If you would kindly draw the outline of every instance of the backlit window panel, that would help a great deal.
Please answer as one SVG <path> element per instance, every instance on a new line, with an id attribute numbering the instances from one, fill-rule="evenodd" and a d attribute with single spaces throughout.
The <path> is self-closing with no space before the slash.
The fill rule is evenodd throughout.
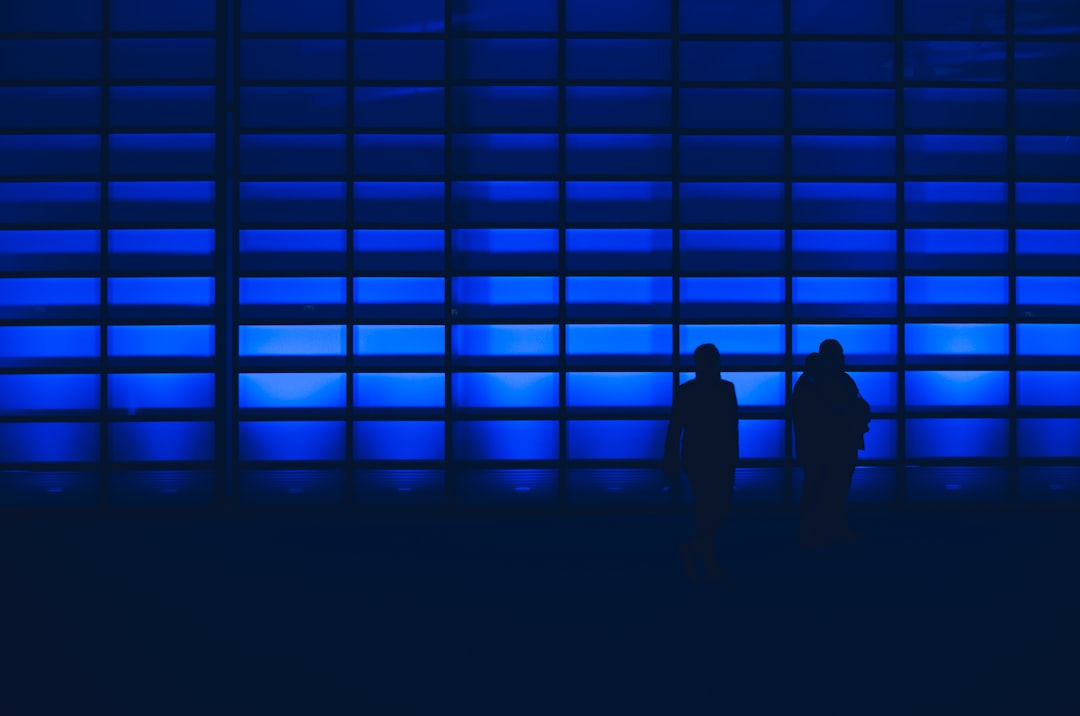
<path id="1" fill-rule="evenodd" d="M 0 7 L 0 461 L 23 473 L 0 474 L 0 505 L 659 505 L 692 499 L 658 490 L 659 458 L 673 390 L 693 376 L 693 348 L 714 342 L 740 402 L 742 463 L 736 478 L 737 503 L 779 503 L 802 494 L 785 404 L 807 358 L 828 337 L 842 341 L 849 370 L 874 411 L 851 500 L 933 502 L 1076 499 L 1076 367 L 1080 337 L 1080 96 L 1075 3 L 1070 0 L 534 0 L 185 0 L 50 0 Z"/>

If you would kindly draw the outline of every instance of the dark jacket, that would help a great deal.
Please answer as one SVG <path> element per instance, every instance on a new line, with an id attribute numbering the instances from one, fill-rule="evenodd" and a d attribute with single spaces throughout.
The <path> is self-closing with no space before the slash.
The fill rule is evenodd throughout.
<path id="1" fill-rule="evenodd" d="M 679 440 L 682 435 L 682 462 L 687 471 L 708 470 L 733 467 L 738 459 L 738 407 L 733 383 L 727 380 L 694 378 L 676 388 L 667 435 L 664 458 L 667 468 L 677 466 L 679 459 Z"/>
<path id="2" fill-rule="evenodd" d="M 792 393 L 791 406 L 795 432 L 796 451 L 799 461 L 804 464 L 809 461 L 851 456 L 865 447 L 864 435 L 869 429 L 870 407 L 860 394 L 854 380 L 844 372 L 832 376 L 804 373 L 796 383 Z"/>

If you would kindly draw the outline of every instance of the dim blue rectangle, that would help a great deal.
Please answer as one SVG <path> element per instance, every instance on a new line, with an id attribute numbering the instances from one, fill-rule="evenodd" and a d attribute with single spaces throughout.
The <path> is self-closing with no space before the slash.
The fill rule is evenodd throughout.
<path id="1" fill-rule="evenodd" d="M 213 82 L 216 74 L 216 42 L 212 39 L 181 39 L 177 38 L 133 39 L 110 39 L 110 81 L 192 81 L 199 80 Z"/>
<path id="2" fill-rule="evenodd" d="M 670 173 L 671 167 L 671 136 L 658 134 L 566 134 L 566 165 L 568 174 L 579 175 L 599 174 L 606 175 L 641 175 Z"/>
<path id="3" fill-rule="evenodd" d="M 453 73 L 455 77 L 468 81 L 476 80 L 491 81 L 524 81 L 555 80 L 558 76 L 558 41 L 553 39 L 537 39 L 469 38 L 453 44 Z"/>
<path id="4" fill-rule="evenodd" d="M 856 318 L 883 318 L 896 316 L 897 282 L 895 278 L 848 277 L 794 277 L 792 286 L 795 317 L 810 317 L 833 318 L 845 317 Z"/>
<path id="5" fill-rule="evenodd" d="M 573 87 L 566 88 L 566 119 L 568 127 L 581 128 L 668 128 L 671 123 L 671 89 L 664 87 Z"/>
<path id="6" fill-rule="evenodd" d="M 835 339 L 841 343 L 848 365 L 864 365 L 880 363 L 895 364 L 897 347 L 897 327 L 893 325 L 860 325 L 840 324 L 824 325 L 798 324 L 793 326 L 793 353 L 796 358 L 797 363 L 801 364 L 806 355 L 819 350 L 820 343 L 827 339 Z M 914 326 L 908 325 L 908 330 Z"/>
<path id="7" fill-rule="evenodd" d="M 1023 270 L 1043 270 L 1080 272 L 1080 230 L 1072 229 L 1016 229 L 1016 259 L 1018 267 Z"/>
<path id="8" fill-rule="evenodd" d="M 1067 178 L 1080 176 L 1080 141 L 1074 141 L 1072 136 L 1015 136 L 1017 175 L 1023 177 L 1054 177 Z"/>
<path id="9" fill-rule="evenodd" d="M 341 40 L 313 39 L 242 39 L 240 45 L 238 69 L 241 81 L 264 80 L 287 82 L 310 80 L 343 81 L 346 76 L 346 42 Z"/>
<path id="10" fill-rule="evenodd" d="M 784 232 L 778 229 L 726 230 L 695 230 L 682 230 L 680 238 L 681 266 L 704 270 L 715 270 L 784 271 Z"/>
<path id="11" fill-rule="evenodd" d="M 465 174 L 509 174 L 513 175 L 534 174 L 556 174 L 558 170 L 558 134 L 515 134 L 511 133 L 487 134 L 454 134 L 453 141 L 453 158 L 455 170 Z"/>
<path id="12" fill-rule="evenodd" d="M 791 31 L 798 34 L 892 34 L 894 30 L 894 16 L 893 1 L 842 0 L 793 0 L 791 4 Z"/>
<path id="13" fill-rule="evenodd" d="M 364 129 L 379 128 L 417 128 L 441 129 L 445 122 L 444 99 L 444 89 L 440 87 L 359 87 L 354 89 L 355 119 L 356 127 Z"/>
<path id="14" fill-rule="evenodd" d="M 444 139 L 442 135 L 422 135 L 418 134 L 400 135 L 380 134 L 382 135 L 356 135 L 355 140 L 356 170 L 358 174 L 367 175 L 410 176 L 436 176 L 444 173 Z"/>
<path id="15" fill-rule="evenodd" d="M 354 231 L 355 268 L 373 270 L 441 271 L 445 269 L 444 252 L 445 233 L 443 229 L 397 229 L 392 230 L 372 229 Z"/>
<path id="16" fill-rule="evenodd" d="M 99 336 L 100 328 L 96 326 L 0 326 L 0 365 L 9 366 L 30 366 L 42 360 L 58 360 L 86 362 L 99 356 Z"/>
<path id="17" fill-rule="evenodd" d="M 440 182 L 356 182 L 354 186 L 355 212 L 357 221 L 369 223 L 441 223 L 444 218 L 444 184 Z M 344 212 L 344 202 L 340 208 Z"/>
<path id="18" fill-rule="evenodd" d="M 895 92 L 891 89 L 793 89 L 792 94 L 792 126 L 797 129 L 851 129 L 874 130 L 894 129 L 895 123 Z"/>
<path id="19" fill-rule="evenodd" d="M 568 361 L 575 365 L 590 364 L 670 364 L 672 348 L 672 329 L 670 325 L 566 325 L 566 352 Z"/>
<path id="20" fill-rule="evenodd" d="M 100 376 L 89 374 L 0 374 L 0 415 L 14 415 L 96 410 L 99 406 L 100 396 Z"/>
<path id="21" fill-rule="evenodd" d="M 683 41 L 679 43 L 680 80 L 694 82 L 755 82 L 762 83 L 783 81 L 784 72 L 783 43 L 770 41 Z"/>
<path id="22" fill-rule="evenodd" d="M 784 125 L 784 90 L 755 88 L 750 89 L 706 88 L 683 87 L 679 89 L 679 101 L 680 123 L 684 129 L 694 130 L 731 129 L 782 129 Z"/>
<path id="23" fill-rule="evenodd" d="M 7 507 L 45 507 L 64 506 L 93 507 L 100 503 L 101 492 L 98 470 L 84 470 L 61 471 L 29 470 L 7 471 L 0 483 L 0 505 Z"/>
<path id="24" fill-rule="evenodd" d="M 471 270 L 548 270 L 554 272 L 558 270 L 558 256 L 559 238 L 557 229 L 454 229 L 452 235 L 455 267 Z M 441 231 L 438 241 L 442 241 Z"/>
<path id="25" fill-rule="evenodd" d="M 784 200 L 784 185 L 780 183 L 720 183 L 686 182 L 679 185 L 681 221 L 689 223 L 779 223 L 785 219 Z"/>
<path id="26" fill-rule="evenodd" d="M 683 365 L 689 365 L 690 357 L 697 346 L 706 343 L 713 343 L 720 350 L 722 367 L 729 363 L 764 362 L 782 363 L 786 348 L 785 327 L 781 325 L 763 325 L 688 325 L 680 326 L 680 351 Z M 668 347 L 664 352 L 669 354 L 672 348 Z"/>
<path id="27" fill-rule="evenodd" d="M 895 137 L 794 136 L 792 140 L 792 171 L 796 176 L 853 177 L 890 177 L 895 174 Z"/>
<path id="28" fill-rule="evenodd" d="M 569 460 L 610 459 L 659 459 L 663 454 L 667 422 L 659 420 L 567 420 L 567 449 Z"/>
<path id="29" fill-rule="evenodd" d="M 22 135 L 0 136 L 0 154 L 6 158 L 0 173 L 7 177 L 63 176 L 70 177 L 83 177 L 100 173 L 100 140 L 98 136 L 76 134 L 72 135 Z"/>
<path id="30" fill-rule="evenodd" d="M 346 232 L 341 229 L 318 230 L 314 229 L 266 229 L 260 230 L 248 229 L 239 231 L 240 270 L 262 270 L 287 271 L 340 269 L 346 253 Z"/>
<path id="31" fill-rule="evenodd" d="M 558 503 L 559 489 L 558 469 L 468 469 L 460 472 L 455 484 L 456 497 L 465 505 L 537 505 L 554 506 Z"/>
<path id="32" fill-rule="evenodd" d="M 98 222 L 100 215 L 100 185 L 96 182 L 36 182 L 32 183 L 0 183 L 0 223 L 17 224 L 77 224 Z"/>
<path id="33" fill-rule="evenodd" d="M 648 372 L 568 372 L 566 376 L 566 405 L 573 408 L 613 408 L 644 407 L 667 408 L 672 404 L 672 381 L 670 373 Z"/>
<path id="34" fill-rule="evenodd" d="M 784 457 L 785 432 L 785 422 L 781 420 L 741 420 L 739 426 L 739 459 L 775 459 Z"/>
<path id="35" fill-rule="evenodd" d="M 670 42 L 665 40 L 587 39 L 571 39 L 566 41 L 566 75 L 569 80 L 628 80 L 661 81 L 670 79 L 672 54 Z"/>
<path id="36" fill-rule="evenodd" d="M 555 319 L 558 315 L 559 289 L 557 277 L 455 277 L 453 281 L 453 298 L 455 315 L 460 318 L 540 318 Z"/>
<path id="37" fill-rule="evenodd" d="M 907 129 L 956 130 L 964 131 L 990 129 L 1004 130 L 1006 126 L 1006 93 L 1004 89 L 958 88 L 904 88 L 904 109 L 905 125 Z"/>
<path id="38" fill-rule="evenodd" d="M 912 407 L 1008 406 L 1009 401 L 1009 374 L 1004 371 L 907 371 L 906 376 L 906 404 Z"/>
<path id="39" fill-rule="evenodd" d="M 453 355 L 459 358 L 498 358 L 504 361 L 511 357 L 521 357 L 539 361 L 554 360 L 558 353 L 558 329 L 553 325 L 454 325 L 452 329 Z M 440 342 L 438 352 L 442 354 L 443 348 Z"/>
<path id="40" fill-rule="evenodd" d="M 280 460 L 308 460 L 315 461 L 343 459 L 345 450 L 345 422 L 339 421 L 239 421 L 239 458 L 244 461 L 259 460 L 273 461 Z"/>
<path id="41" fill-rule="evenodd" d="M 779 0 L 758 0 L 752 3 L 747 3 L 742 0 L 680 0 L 678 5 L 679 15 L 679 30 L 684 33 L 778 34 L 783 31 L 783 3 Z"/>
<path id="42" fill-rule="evenodd" d="M 127 223 L 158 223 L 169 222 L 192 223 L 212 223 L 215 219 L 215 182 L 209 181 L 174 182 L 114 182 L 109 183 L 109 201 L 110 217 L 112 221 Z"/>
<path id="43" fill-rule="evenodd" d="M 1005 42 L 987 42 L 981 39 L 974 42 L 965 42 L 953 40 L 909 41 L 904 43 L 904 72 L 906 77 L 916 81 L 933 81 L 948 77 L 948 81 L 960 83 L 1001 83 L 1006 81 L 1008 51 Z"/>
<path id="44" fill-rule="evenodd" d="M 1062 183 L 1041 183 L 1017 182 L 1015 186 L 1016 205 L 1015 212 L 1017 221 L 1029 225 L 1070 224 L 1080 223 L 1080 182 Z"/>
<path id="45" fill-rule="evenodd" d="M 1029 407 L 1072 407 L 1080 404 L 1080 371 L 1017 371 L 1017 401 L 1020 406 Z"/>
<path id="46" fill-rule="evenodd" d="M 443 80 L 446 73 L 444 44 L 443 40 L 427 39 L 371 39 L 355 42 L 353 72 L 358 81 L 425 81 L 438 82 Z"/>
<path id="47" fill-rule="evenodd" d="M 343 222 L 346 214 L 346 184 L 342 182 L 240 182 L 240 197 L 239 216 L 243 223 L 267 223 L 300 224 L 320 222 Z"/>
<path id="48" fill-rule="evenodd" d="M 932 317 L 946 315 L 988 316 L 1005 315 L 1009 301 L 1009 282 L 1006 276 L 993 277 L 969 276 L 952 277 L 948 276 L 907 276 L 904 280 L 907 315 Z"/>
<path id="49" fill-rule="evenodd" d="M 238 505 L 243 506 L 339 506 L 343 504 L 345 493 L 345 477 L 342 470 L 315 469 L 270 470 L 242 469 L 238 471 L 237 485 Z"/>
<path id="50" fill-rule="evenodd" d="M 575 319 L 606 319 L 621 318 L 644 319 L 648 318 L 659 319 L 670 317 L 672 287 L 671 280 L 667 278 L 637 277 L 568 277 L 566 281 L 566 316 Z"/>
<path id="51" fill-rule="evenodd" d="M 178 176 L 211 175 L 215 172 L 216 160 L 214 134 L 111 134 L 109 141 L 109 169 L 116 175 L 174 175 Z"/>
<path id="52" fill-rule="evenodd" d="M 454 125 L 463 129 L 508 128 L 547 128 L 559 125 L 558 110 L 559 106 L 558 91 L 556 87 L 523 87 L 501 86 L 497 87 L 467 86 L 455 88 L 452 99 L 452 118 Z"/>
<path id="53" fill-rule="evenodd" d="M 566 220 L 573 222 L 666 222 L 672 219 L 672 185 L 668 182 L 595 182 L 567 181 L 566 186 Z"/>
<path id="54" fill-rule="evenodd" d="M 897 264 L 897 238 L 895 230 L 821 229 L 800 229 L 792 231 L 793 267 L 796 271 L 821 270 L 849 270 L 856 271 L 879 270 L 894 270 Z"/>
<path id="55" fill-rule="evenodd" d="M 239 22 L 241 30 L 248 32 L 341 32 L 346 26 L 346 0 L 275 0 L 268 2 L 261 0 L 241 0 L 239 11 Z"/>
<path id="56" fill-rule="evenodd" d="M 1009 481 L 1007 469 L 998 467 L 957 467 L 935 466 L 908 466 L 905 470 L 905 497 L 912 502 L 956 502 L 979 501 L 1002 501 L 1007 498 Z"/>
<path id="57" fill-rule="evenodd" d="M 500 223 L 505 222 L 555 222 L 558 218 L 558 183 L 550 181 L 459 181 L 453 183 L 453 213 L 456 220 L 468 222 Z M 442 184 L 437 184 L 438 189 L 441 197 Z M 442 220 L 441 213 L 437 220 Z"/>
<path id="58" fill-rule="evenodd" d="M 793 218 L 798 223 L 833 223 L 842 224 L 865 223 L 890 223 L 896 220 L 896 185 L 892 183 L 820 183 L 798 182 L 793 184 Z"/>
<path id="59" fill-rule="evenodd" d="M 99 266 L 100 233 L 96 230 L 12 230 L 0 229 L 0 262 L 10 271 L 46 271 L 50 272 L 71 270 L 96 271 Z"/>
<path id="60" fill-rule="evenodd" d="M 1036 418 L 1028 419 L 1022 418 L 1017 421 L 1017 440 L 1019 456 L 1023 458 L 1035 457 L 1040 458 L 1080 458 L 1080 418 Z"/>
<path id="61" fill-rule="evenodd" d="M 238 377 L 238 404 L 240 408 L 261 409 L 296 409 L 345 408 L 346 378 L 344 373 L 241 373 Z"/>
<path id="62" fill-rule="evenodd" d="M 1024 466 L 1019 469 L 1017 492 L 1019 499 L 1026 501 L 1059 502 L 1074 502 L 1080 499 L 1080 466 Z"/>
<path id="63" fill-rule="evenodd" d="M 206 325 L 170 326 L 108 326 L 109 357 L 153 357 L 212 358 L 215 351 L 214 326 Z"/>
<path id="64" fill-rule="evenodd" d="M 118 462 L 162 461 L 209 461 L 214 459 L 214 422 L 203 422 L 162 421 L 158 422 L 119 422 L 110 424 L 108 428 L 109 456 L 112 460 Z"/>
<path id="65" fill-rule="evenodd" d="M 215 493 L 215 476 L 213 470 L 113 470 L 109 476 L 109 504 L 124 507 L 171 506 L 208 507 L 213 504 Z"/>
<path id="66" fill-rule="evenodd" d="M 52 320 L 63 318 L 96 317 L 98 313 L 100 280 L 95 278 L 0 278 L 0 318 L 17 319 Z"/>
<path id="67" fill-rule="evenodd" d="M 340 304 L 345 302 L 346 286 L 344 278 L 239 278 L 239 301 L 241 305 Z"/>
<path id="68" fill-rule="evenodd" d="M 648 469 L 572 468 L 568 470 L 567 493 L 570 504 L 634 505 L 655 504 L 663 503 L 669 497 L 659 489 L 663 477 L 657 469 Z"/>
<path id="69" fill-rule="evenodd" d="M 566 267 L 570 270 L 636 270 L 649 269 L 657 271 L 667 271 L 672 265 L 672 231 L 665 229 L 567 229 L 566 234 Z"/>
<path id="70" fill-rule="evenodd" d="M 1008 453 L 1008 420 L 1004 418 L 909 418 L 906 422 L 906 453 L 909 458 L 975 458 L 1006 457 Z"/>
<path id="71" fill-rule="evenodd" d="M 392 326 L 354 326 L 354 349 L 357 356 L 387 358 L 395 358 L 403 356 L 422 357 L 440 357 L 444 355 L 445 327 L 440 325 Z"/>
<path id="72" fill-rule="evenodd" d="M 1080 343 L 1080 324 L 1017 324 L 1016 329 L 1017 354 L 1026 357 L 1074 357 L 1076 348 Z"/>
<path id="73" fill-rule="evenodd" d="M 557 373 L 538 372 L 472 373 L 454 373 L 452 384 L 455 408 L 499 408 L 542 409 L 557 408 L 559 403 L 559 377 Z"/>
<path id="74" fill-rule="evenodd" d="M 565 19 L 566 29 L 571 32 L 670 32 L 672 15 L 668 2 L 655 0 L 576 0 L 565 8 Z"/>
<path id="75" fill-rule="evenodd" d="M 1005 222 L 1008 212 L 1008 197 L 1007 184 L 996 182 L 905 182 L 905 217 L 911 222 Z"/>
<path id="76" fill-rule="evenodd" d="M 114 129 L 183 128 L 214 129 L 216 122 L 216 88 L 212 86 L 140 87 L 119 87 L 109 88 L 110 121 Z M 256 109 L 248 105 L 247 110 Z"/>
<path id="77" fill-rule="evenodd" d="M 791 43 L 791 79 L 795 82 L 835 83 L 840 82 L 892 83 L 894 79 L 894 42 L 845 42 L 801 41 Z"/>
<path id="78" fill-rule="evenodd" d="M 167 31 L 177 32 L 182 31 L 197 32 L 215 30 L 217 10 L 215 0 L 187 0 L 181 3 L 155 3 L 149 6 L 142 0 L 110 0 L 109 9 L 110 28 L 115 31 L 136 32 Z M 84 3 L 88 8 L 97 3 Z"/>
<path id="79" fill-rule="evenodd" d="M 1071 84 L 1074 80 L 1074 74 L 1070 69 L 1080 63 L 1080 50 L 1075 42 L 1017 42 L 1014 46 L 1015 80 L 1020 83 L 1047 84 Z M 1080 22 L 1074 22 L 1073 27 L 1077 27 Z"/>
<path id="80" fill-rule="evenodd" d="M 994 357 L 1002 359 L 1009 354 L 1009 326 L 1001 324 L 917 324 L 909 323 L 905 327 L 906 352 L 909 360 L 930 361 L 947 361 L 951 362 Z"/>
<path id="81" fill-rule="evenodd" d="M 353 425 L 353 445 L 354 455 L 357 460 L 442 460 L 446 454 L 446 424 L 441 420 L 357 420 Z"/>
<path id="82" fill-rule="evenodd" d="M 363 505 L 433 505 L 442 504 L 445 500 L 445 475 L 442 470 L 420 469 L 358 469 L 353 472 L 354 478 L 353 492 L 356 503 Z"/>
<path id="83" fill-rule="evenodd" d="M 243 357 L 270 356 L 344 356 L 346 339 L 345 326 L 335 325 L 307 325 L 241 326 L 239 328 L 239 355 Z"/>
<path id="84" fill-rule="evenodd" d="M 982 35 L 1004 33 L 1006 0 L 951 0 L 946 5 L 934 0 L 904 0 L 903 7 L 904 31 L 910 33 L 925 33 L 959 35 L 971 34 Z"/>
<path id="85" fill-rule="evenodd" d="M 679 138 L 679 165 L 681 174 L 685 177 L 703 176 L 776 177 L 784 174 L 784 142 L 781 136 L 700 136 L 688 135 Z"/>
<path id="86" fill-rule="evenodd" d="M 354 384 L 354 406 L 362 408 L 416 408 L 441 409 L 445 407 L 445 390 L 446 376 L 442 373 L 358 373 L 353 376 Z"/>
<path id="87" fill-rule="evenodd" d="M 270 175 L 289 175 L 293 176 L 341 174 L 345 171 L 346 145 L 344 135 L 249 134 L 240 136 L 239 151 L 239 167 L 244 176 Z"/>
<path id="88" fill-rule="evenodd" d="M 354 0 L 355 31 L 362 32 L 399 33 L 413 33 L 442 32 L 445 27 L 444 18 L 445 0 L 406 0 L 389 4 L 383 3 L 371 3 L 364 0 Z"/>
<path id="89" fill-rule="evenodd" d="M 142 410 L 206 410 L 215 408 L 215 375 L 207 373 L 139 373 L 135 374 L 109 374 L 108 379 L 108 402 L 111 409 L 124 411 L 133 416 Z"/>
<path id="90" fill-rule="evenodd" d="M 328 87 L 241 87 L 240 124 L 243 129 L 326 129 L 343 127 L 346 119 L 346 96 L 344 88 Z"/>
<path id="91" fill-rule="evenodd" d="M 785 288 L 783 278 L 761 277 L 711 278 L 680 278 L 680 296 L 681 316 L 687 319 L 751 317 L 783 317 Z"/>
<path id="92" fill-rule="evenodd" d="M 531 32 L 555 32 L 558 28 L 559 7 L 556 0 L 534 0 L 528 3 L 507 4 L 502 0 L 452 0 L 453 28 L 471 31 L 510 32 L 524 31 Z"/>
<path id="93" fill-rule="evenodd" d="M 101 89 L 94 87 L 0 87 L 0 129 L 31 129 L 39 131 L 43 129 L 74 128 L 88 129 L 99 126 L 101 119 Z"/>
<path id="94" fill-rule="evenodd" d="M 96 32 L 102 29 L 102 0 L 41 0 L 30 4 L 0 4 L 0 26 L 4 27 L 6 32 Z"/>
<path id="95" fill-rule="evenodd" d="M 1007 171 L 1007 140 L 1005 136 L 925 135 L 912 134 L 905 137 L 904 148 L 905 172 L 909 175 L 939 175 L 996 177 L 1005 175 Z"/>
<path id="96" fill-rule="evenodd" d="M 554 420 L 459 420 L 453 425 L 452 434 L 454 457 L 464 460 L 553 460 L 558 458 L 559 432 L 559 422 Z"/>
<path id="97" fill-rule="evenodd" d="M 905 265 L 909 270 L 973 269 L 1006 271 L 1008 262 L 1008 232 L 1003 229 L 909 229 L 905 230 Z"/>
<path id="98" fill-rule="evenodd" d="M 108 278 L 108 294 L 110 306 L 165 306 L 208 307 L 214 304 L 215 279 L 211 277 L 158 277 L 154 278 Z"/>
<path id="99" fill-rule="evenodd" d="M 99 460 L 99 424 L 95 422 L 50 422 L 18 423 L 0 423 L 0 451 L 6 463 L 71 462 L 90 462 Z"/>

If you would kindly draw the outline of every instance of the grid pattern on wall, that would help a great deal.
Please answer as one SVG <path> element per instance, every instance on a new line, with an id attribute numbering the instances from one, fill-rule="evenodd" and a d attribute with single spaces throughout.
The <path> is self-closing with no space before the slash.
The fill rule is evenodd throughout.
<path id="1" fill-rule="evenodd" d="M 0 440 L 3 504 L 348 504 L 663 505 L 658 466 L 672 390 L 692 375 L 691 352 L 700 342 L 716 342 L 742 405 L 739 502 L 780 503 L 798 498 L 801 483 L 783 403 L 805 357 L 825 337 L 838 337 L 875 416 L 851 499 L 868 502 L 1062 500 L 1080 497 L 1080 139 L 1080 8 L 1064 0 L 605 0 L 370 0 L 24 1 L 0 9 Z"/>

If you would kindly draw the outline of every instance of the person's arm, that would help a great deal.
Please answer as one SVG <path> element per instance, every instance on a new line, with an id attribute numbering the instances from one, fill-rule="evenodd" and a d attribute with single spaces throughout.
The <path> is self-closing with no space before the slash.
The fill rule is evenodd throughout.
<path id="1" fill-rule="evenodd" d="M 680 466 L 680 440 L 685 423 L 685 418 L 678 390 L 676 390 L 666 436 L 663 463 L 663 472 L 666 481 L 675 481 L 678 477 Z"/>

